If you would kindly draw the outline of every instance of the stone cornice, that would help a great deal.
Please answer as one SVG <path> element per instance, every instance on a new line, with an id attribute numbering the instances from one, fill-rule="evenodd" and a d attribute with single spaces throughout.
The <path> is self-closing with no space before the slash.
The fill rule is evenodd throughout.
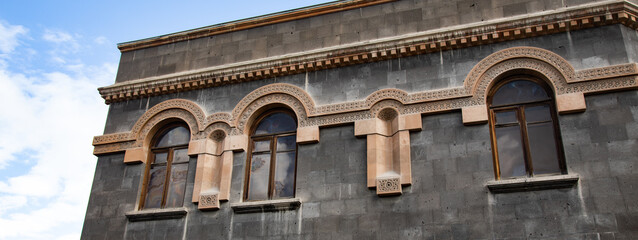
<path id="1" fill-rule="evenodd" d="M 107 104 L 132 99 L 209 87 L 305 72 L 401 57 L 406 56 L 481 45 L 492 43 L 533 37 L 574 30 L 614 24 L 622 24 L 633 29 L 638 29 L 637 14 L 638 7 L 632 3 L 614 0 L 514 17 L 505 18 L 434 30 L 331 47 L 231 64 L 129 81 L 99 88 L 99 92 Z"/>
<path id="2" fill-rule="evenodd" d="M 351 0 L 349 1 L 338 1 L 321 4 L 270 14 L 229 22 L 219 24 L 165 35 L 134 41 L 122 43 L 118 44 L 118 49 L 122 52 L 145 48 L 198 38 L 206 37 L 220 34 L 237 31 L 273 24 L 311 17 L 326 14 L 379 4 L 397 1 L 398 0 Z"/>

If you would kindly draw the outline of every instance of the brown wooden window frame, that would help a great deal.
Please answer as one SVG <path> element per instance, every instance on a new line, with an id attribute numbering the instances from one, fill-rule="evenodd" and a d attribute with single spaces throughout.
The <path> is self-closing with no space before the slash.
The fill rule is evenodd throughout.
<path id="1" fill-rule="evenodd" d="M 165 147 L 155 147 L 159 140 L 168 132 L 178 127 L 184 127 L 190 132 L 189 127 L 183 123 L 172 123 L 165 126 L 155 134 L 151 142 L 149 151 L 148 162 L 145 167 L 145 172 L 143 180 L 142 193 L 140 200 L 139 207 L 140 210 L 147 209 L 162 209 L 166 208 L 166 203 L 171 176 L 171 171 L 174 165 L 181 165 L 185 164 L 188 165 L 190 161 L 173 163 L 174 150 L 179 150 L 188 149 L 188 143 L 184 144 Z M 150 172 L 151 168 L 157 166 L 166 166 L 166 171 L 164 177 L 163 193 L 162 197 L 161 206 L 158 208 L 145 208 L 146 199 L 148 192 L 148 186 L 150 179 Z M 165 163 L 155 163 L 155 160 L 158 153 L 167 153 L 167 159 Z M 182 199 L 182 206 L 184 202 Z M 183 197 L 185 196 L 185 191 Z"/>
<path id="2" fill-rule="evenodd" d="M 548 175 L 554 175 L 567 174 L 566 166 L 559 125 L 557 115 L 555 100 L 553 91 L 546 82 L 535 77 L 524 75 L 518 75 L 506 78 L 491 87 L 487 100 L 489 112 L 489 122 L 492 151 L 494 168 L 494 172 L 496 180 L 501 180 L 501 175 L 497 141 L 495 128 L 504 127 L 519 125 L 526 174 L 525 176 L 511 177 L 512 178 L 530 177 Z M 528 125 L 546 123 L 551 121 L 554 132 L 554 138 L 560 173 L 534 174 L 534 167 L 531 153 L 529 140 Z M 528 102 L 520 102 L 496 106 L 492 106 L 493 95 L 503 86 L 514 81 L 520 80 L 533 82 L 543 88 L 548 96 L 548 99 Z M 525 108 L 538 106 L 543 105 L 549 106 L 550 115 L 551 119 L 547 121 L 528 122 L 525 113 Z M 496 124 L 496 112 L 510 110 L 514 110 L 516 114 L 516 123 Z"/>
<path id="3" fill-rule="evenodd" d="M 276 109 L 270 110 L 260 115 L 254 122 L 250 130 L 251 135 L 250 138 L 245 171 L 243 202 L 253 202 L 277 199 L 289 199 L 287 198 L 274 198 L 275 188 L 275 175 L 277 158 L 276 157 L 277 153 L 288 152 L 295 152 L 294 166 L 293 192 L 290 198 L 294 198 L 296 194 L 297 161 L 298 157 L 298 145 L 295 137 L 295 145 L 294 150 L 277 151 L 277 139 L 280 137 L 296 136 L 297 132 L 296 129 L 298 126 L 297 118 L 293 112 L 287 109 Z M 268 190 L 268 199 L 263 199 L 249 200 L 249 187 L 250 183 L 252 158 L 254 153 L 267 153 L 270 152 L 270 162 Z M 293 131 L 263 134 L 256 135 L 255 132 L 260 123 L 266 118 L 277 113 L 284 113 L 290 116 L 295 122 L 295 130 Z M 262 151 L 254 152 L 255 141 L 262 141 L 264 140 L 270 140 L 270 145 L 268 151 Z"/>

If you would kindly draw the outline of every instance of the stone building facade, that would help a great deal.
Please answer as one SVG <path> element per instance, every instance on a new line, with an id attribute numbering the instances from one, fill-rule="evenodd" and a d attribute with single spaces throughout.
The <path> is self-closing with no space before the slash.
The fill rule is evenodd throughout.
<path id="1" fill-rule="evenodd" d="M 104 134 L 92 139 L 98 162 L 82 234 L 83 239 L 523 239 L 631 239 L 638 235 L 638 7 L 637 1 L 457 0 L 350 0 L 324 4 L 120 44 L 122 54 L 115 84 L 98 89 L 109 108 Z"/>

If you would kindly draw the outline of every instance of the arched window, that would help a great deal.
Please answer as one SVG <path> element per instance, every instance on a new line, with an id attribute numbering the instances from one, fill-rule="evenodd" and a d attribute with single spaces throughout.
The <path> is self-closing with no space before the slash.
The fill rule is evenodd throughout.
<path id="1" fill-rule="evenodd" d="M 257 119 L 256 124 L 252 129 L 247 165 L 247 174 L 244 199 L 247 201 L 253 201 L 286 198 L 291 198 L 295 196 L 296 154 L 297 149 L 296 138 L 296 132 L 297 126 L 296 119 L 291 112 L 283 110 L 275 110 L 267 112 Z"/>
<path id="2" fill-rule="evenodd" d="M 501 81 L 493 87 L 488 99 L 490 124 L 494 161 L 496 179 L 503 179 L 521 177 L 531 177 L 546 174 L 566 174 L 566 170 L 556 115 L 555 105 L 551 89 L 541 80 L 525 76 L 517 76 Z"/>
<path id="3" fill-rule="evenodd" d="M 190 133 L 186 125 L 178 124 L 172 124 L 159 131 L 154 138 L 151 146 L 149 161 L 146 166 L 145 183 L 140 209 L 163 208 L 181 207 L 183 204 L 188 168 L 189 157 L 187 153 L 188 144 L 190 140 Z"/>

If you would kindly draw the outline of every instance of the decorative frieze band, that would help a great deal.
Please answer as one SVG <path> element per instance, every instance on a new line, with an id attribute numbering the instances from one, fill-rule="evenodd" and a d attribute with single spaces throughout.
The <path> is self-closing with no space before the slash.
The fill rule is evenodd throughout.
<path id="1" fill-rule="evenodd" d="M 525 38 L 612 24 L 621 24 L 638 30 L 636 5 L 628 2 L 607 1 L 600 3 L 584 5 L 551 12 L 520 17 L 513 17 L 484 22 L 479 25 L 458 26 L 444 30 L 436 30 L 368 41 L 364 43 L 345 44 L 340 46 L 308 51 L 302 53 L 273 57 L 209 68 L 193 72 L 148 78 L 119 83 L 98 89 L 107 103 L 122 101 L 138 98 L 241 82 L 330 68 L 433 52 Z M 591 70 L 567 77 L 566 81 L 570 83 L 578 79 L 584 81 L 601 78 L 598 74 L 609 74 L 596 70 Z M 353 102 L 319 107 L 318 112 L 341 112 L 346 109 L 361 107 Z M 463 91 L 463 89 L 453 89 L 452 91 L 428 92 L 424 98 L 438 98 L 442 96 L 455 95 L 454 91 Z M 566 69 L 558 69 L 567 76 Z"/>
<path id="2" fill-rule="evenodd" d="M 505 76 L 517 74 L 532 74 L 547 81 L 553 89 L 561 113 L 566 113 L 585 110 L 583 94 L 637 88 L 638 84 L 638 64 L 627 64 L 576 71 L 567 61 L 558 55 L 547 50 L 531 47 L 515 47 L 493 53 L 478 63 L 467 76 L 462 87 L 410 93 L 397 89 L 385 89 L 374 92 L 365 99 L 357 101 L 319 106 L 316 106 L 311 96 L 302 89 L 293 85 L 280 83 L 267 85 L 254 90 L 239 101 L 231 113 L 215 113 L 208 116 L 196 103 L 181 99 L 168 100 L 157 105 L 147 111 L 135 124 L 130 132 L 110 134 L 95 137 L 93 142 L 95 154 L 99 154 L 121 151 L 134 147 L 143 147 L 144 140 L 158 123 L 172 119 L 180 119 L 190 126 L 193 140 L 209 138 L 214 129 L 224 129 L 234 141 L 229 141 L 233 149 L 240 149 L 244 145 L 245 131 L 258 112 L 275 104 L 287 106 L 297 115 L 300 128 L 309 129 L 307 138 L 299 138 L 310 143 L 319 139 L 316 127 L 343 124 L 377 117 L 385 109 L 394 109 L 401 115 L 432 113 L 463 109 L 464 122 L 468 124 L 484 122 L 485 114 L 481 112 L 485 107 L 487 93 L 493 82 Z"/>

